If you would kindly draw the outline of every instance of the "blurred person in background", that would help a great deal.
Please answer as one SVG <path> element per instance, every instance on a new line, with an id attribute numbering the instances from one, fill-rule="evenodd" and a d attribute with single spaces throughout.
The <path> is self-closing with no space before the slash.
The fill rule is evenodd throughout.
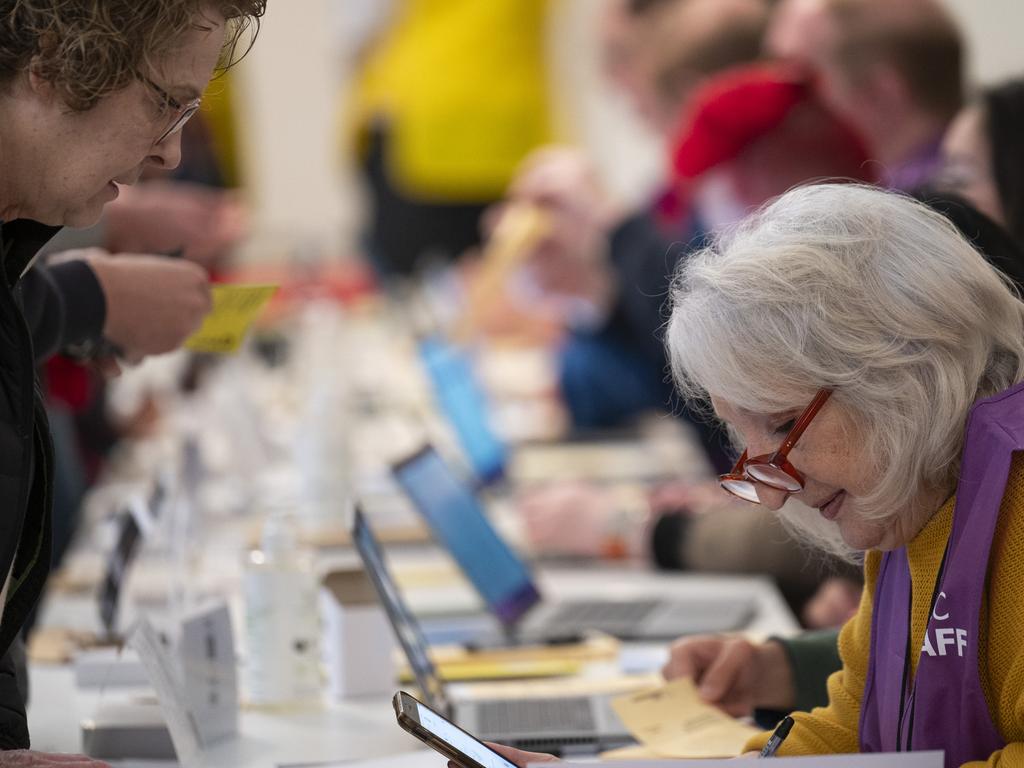
<path id="1" fill-rule="evenodd" d="M 451 261 L 480 242 L 479 219 L 485 208 L 500 197 L 526 153 L 551 139 L 545 39 L 549 3 L 542 0 L 403 0 L 395 3 L 388 26 L 369 47 L 359 72 L 348 119 L 348 141 L 354 146 L 369 193 L 370 211 L 367 236 L 369 256 L 382 275 L 408 275 L 430 260 Z"/>
<path id="2" fill-rule="evenodd" d="M 866 180 L 865 151 L 857 136 L 820 104 L 811 83 L 799 72 L 785 66 L 761 64 L 734 69 L 708 80 L 693 96 L 680 127 L 672 155 L 679 193 L 703 232 L 716 232 L 731 226 L 756 207 L 799 183 L 838 177 Z M 542 489 L 523 498 L 520 506 L 529 540 L 539 552 L 593 556 L 611 548 L 608 539 L 625 538 L 623 549 L 636 555 L 650 554 L 661 567 L 711 571 L 767 573 L 774 577 L 789 602 L 798 613 L 819 587 L 823 572 L 840 566 L 807 555 L 774 518 L 721 499 L 717 486 L 711 489 L 691 482 L 671 492 L 659 491 L 651 495 L 651 510 L 632 510 L 625 521 L 614 496 L 583 484 Z M 646 323 L 621 336 L 625 345 L 660 344 L 656 330 L 665 321 L 661 311 L 672 269 L 692 251 L 693 243 L 676 243 L 652 236 L 640 251 L 628 254 L 634 272 L 618 288 L 623 294 L 634 289 L 645 298 Z M 831 625 L 842 619 L 822 608 L 813 619 Z M 664 356 L 649 364 L 653 375 L 664 370 Z M 604 390 L 593 385 L 582 397 L 599 397 Z M 719 441 L 724 437 L 703 421 L 698 421 Z M 720 466 L 733 462 L 725 450 Z M 842 568 L 843 573 L 856 578 L 856 569 Z M 655 513 L 654 520 L 646 521 L 648 511 Z"/>
<path id="3" fill-rule="evenodd" d="M 561 389 L 575 428 L 600 429 L 625 425 L 642 412 L 670 409 L 671 387 L 666 380 L 664 353 L 655 333 L 664 320 L 660 311 L 673 263 L 664 255 L 673 241 L 690 241 L 700 227 L 664 204 L 664 193 L 640 210 L 624 211 L 606 192 L 591 161 L 579 150 L 558 147 L 542 149 L 526 160 L 507 192 L 503 206 L 534 205 L 545 214 L 548 230 L 525 257 L 529 275 L 547 301 L 565 306 L 565 321 L 572 332 L 559 354 Z M 679 114 L 697 83 L 731 66 L 751 61 L 759 54 L 768 8 L 761 0 L 664 0 L 645 3 L 613 0 L 605 8 L 605 68 L 612 80 L 623 88 L 643 119 L 668 142 L 679 120 Z M 701 436 L 713 464 L 727 464 L 716 437 Z"/>
<path id="4" fill-rule="evenodd" d="M 611 198 L 584 152 L 570 147 L 548 147 L 535 152 L 522 165 L 499 210 L 518 205 L 536 206 L 544 213 L 549 229 L 525 258 L 527 270 L 545 302 L 561 304 L 569 335 L 559 351 L 560 386 L 575 429 L 622 427 L 643 412 L 671 410 L 672 387 L 666 376 L 666 357 L 656 332 L 665 321 L 661 311 L 673 265 L 686 248 L 673 248 L 671 243 L 695 238 L 692 222 L 667 200 L 673 197 L 670 184 L 640 209 L 628 211 Z M 668 145 L 676 132 L 680 113 L 699 82 L 730 66 L 747 63 L 759 56 L 768 16 L 767 4 L 759 0 L 607 0 L 600 25 L 603 72 L 612 85 L 621 90 L 641 120 Z M 568 483 L 533 491 L 519 501 L 529 542 L 537 553 L 589 557 L 613 553 L 647 553 L 644 527 L 647 505 L 631 497 L 627 511 L 621 499 L 586 483 Z M 692 422 L 711 467 L 725 472 L 731 461 L 721 435 L 700 418 Z"/>
<path id="5" fill-rule="evenodd" d="M 654 78 L 648 73 L 652 66 L 653 47 L 650 43 L 654 28 L 659 27 L 669 8 L 678 4 L 682 0 L 605 0 L 599 14 L 599 56 L 601 73 L 612 86 L 625 97 L 634 114 L 648 127 L 658 134 L 660 122 L 656 102 Z"/>
<path id="6" fill-rule="evenodd" d="M 766 39 L 766 50 L 771 56 L 805 65 L 815 75 L 822 99 L 863 136 L 873 161 L 877 161 L 879 182 L 887 187 L 910 192 L 927 184 L 941 166 L 940 147 L 943 134 L 962 104 L 964 95 L 963 74 L 964 43 L 958 26 L 940 0 L 781 0 L 773 15 Z"/>
<path id="7" fill-rule="evenodd" d="M 600 73 L 627 101 L 633 112 L 648 127 L 657 132 L 657 124 L 653 78 L 648 75 L 653 48 L 648 42 L 652 33 L 651 28 L 657 26 L 666 9 L 681 0 L 605 0 L 599 13 L 598 35 Z"/>
<path id="8" fill-rule="evenodd" d="M 625 96 L 637 117 L 658 137 L 666 141 L 677 126 L 680 110 L 692 90 L 706 77 L 734 65 L 751 61 L 760 55 L 769 4 L 763 0 L 722 0 L 716 3 L 687 0 L 606 0 L 602 8 L 599 28 L 601 69 L 608 82 Z"/>
<path id="9" fill-rule="evenodd" d="M 158 257 L 114 258 L 91 251 L 48 270 L 32 264 L 41 246 L 62 226 L 87 227 L 97 222 L 104 205 L 119 196 L 119 184 L 134 184 L 147 166 L 175 167 L 180 159 L 180 128 L 194 114 L 214 68 L 231 62 L 239 36 L 264 12 L 264 0 L 230 0 L 79 3 L 78 2 L 0 3 L 0 97 L 3 185 L 0 202 L 6 291 L 0 297 L 0 324 L 8 341 L 0 384 L 5 394 L 0 424 L 10 434 L 2 454 L 6 513 L 0 537 L 0 573 L 4 574 L 0 628 L 0 749 L 21 751 L 30 747 L 21 689 L 8 651 L 39 596 L 50 566 L 53 452 L 47 422 L 34 382 L 34 363 L 58 349 L 94 345 L 103 334 L 133 359 L 167 342 L 173 328 L 196 325 L 210 305 L 205 272 L 195 265 L 173 265 Z M 25 766 L 75 761 L 39 753 L 11 755 Z M 169 325 L 144 332 L 131 318 L 139 314 L 138 302 L 149 305 L 150 320 Z M 175 295 L 181 300 L 171 316 L 154 311 L 153 300 Z"/>
<path id="10" fill-rule="evenodd" d="M 943 168 L 934 186 L 958 192 L 991 218 L 1005 226 L 1018 242 L 1024 243 L 1024 162 L 1021 139 L 1024 135 L 1024 80 L 1016 79 L 983 90 L 956 116 L 942 144 Z"/>

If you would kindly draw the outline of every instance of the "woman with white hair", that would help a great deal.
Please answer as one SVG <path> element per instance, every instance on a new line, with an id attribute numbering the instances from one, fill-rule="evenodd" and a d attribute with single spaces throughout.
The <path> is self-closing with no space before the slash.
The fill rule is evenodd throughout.
<path id="1" fill-rule="evenodd" d="M 829 706 L 795 716 L 796 723 L 780 754 L 944 749 L 947 765 L 1024 755 L 1024 658 L 1016 653 L 1024 640 L 1024 600 L 1016 568 L 1024 559 L 1024 460 L 1015 455 L 1024 445 L 1024 304 L 945 218 L 902 196 L 853 185 L 822 185 L 789 192 L 685 264 L 677 279 L 667 339 L 675 375 L 684 395 L 709 401 L 744 450 L 734 470 L 720 479 L 727 492 L 778 511 L 796 533 L 835 552 L 865 551 L 866 586 L 859 611 L 839 635 L 843 669 L 829 680 Z M 791 495 L 807 505 L 793 515 L 783 506 Z"/>
<path id="2" fill-rule="evenodd" d="M 866 585 L 859 611 L 839 635 L 843 668 L 829 679 L 829 706 L 793 715 L 796 722 L 779 755 L 942 749 L 948 766 L 1024 759 L 1024 594 L 1019 587 L 1024 550 L 1024 421 L 1024 303 L 943 216 L 903 196 L 854 185 L 819 185 L 792 190 L 685 262 L 676 278 L 667 342 L 677 383 L 686 397 L 710 403 L 743 451 L 734 469 L 720 479 L 728 492 L 777 511 L 803 539 L 848 556 L 864 551 Z M 791 496 L 805 502 L 798 512 L 783 507 Z M 767 734 L 748 743 L 750 750 L 763 747 Z"/>

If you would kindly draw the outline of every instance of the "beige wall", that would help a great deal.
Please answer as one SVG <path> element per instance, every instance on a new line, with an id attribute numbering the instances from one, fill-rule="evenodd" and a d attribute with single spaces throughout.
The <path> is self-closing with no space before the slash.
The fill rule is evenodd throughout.
<path id="1" fill-rule="evenodd" d="M 342 75 L 334 64 L 336 56 L 332 30 L 328 24 L 330 0 L 270 0 L 256 45 L 238 68 L 243 128 L 240 140 L 243 151 L 243 171 L 258 233 L 253 253 L 260 257 L 273 257 L 292 247 L 304 250 L 336 250 L 352 220 L 351 195 L 344 196 L 339 169 L 336 130 L 336 104 Z"/>
<path id="2" fill-rule="evenodd" d="M 1024 3 L 1019 0 L 945 0 L 946 5 L 950 8 L 964 28 L 969 47 L 970 75 L 975 82 L 985 84 L 1005 78 L 1024 74 L 1024 47 L 1020 42 L 1024 34 Z"/>

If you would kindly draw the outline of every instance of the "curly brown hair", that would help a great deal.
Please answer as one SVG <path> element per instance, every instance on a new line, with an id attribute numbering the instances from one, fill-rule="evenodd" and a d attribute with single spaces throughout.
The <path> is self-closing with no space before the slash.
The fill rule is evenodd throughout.
<path id="1" fill-rule="evenodd" d="M 253 43 L 267 0 L 0 0 L 0 84 L 6 84 L 30 67 L 37 75 L 54 85 L 69 108 L 78 111 L 88 110 L 104 97 L 129 85 L 131 81 L 152 71 L 152 63 L 174 49 L 189 30 L 207 28 L 206 15 L 214 11 L 228 20 L 228 32 L 219 68 L 227 69 L 245 55 Z"/>

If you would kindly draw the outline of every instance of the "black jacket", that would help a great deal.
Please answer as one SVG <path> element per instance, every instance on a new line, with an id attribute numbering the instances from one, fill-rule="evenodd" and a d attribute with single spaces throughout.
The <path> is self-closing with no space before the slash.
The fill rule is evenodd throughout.
<path id="1" fill-rule="evenodd" d="M 629 346 L 641 353 L 663 372 L 667 367 L 662 330 L 668 319 L 668 301 L 671 282 L 680 261 L 704 241 L 699 235 L 690 240 L 671 241 L 664 233 L 651 212 L 642 211 L 624 220 L 612 232 L 609 239 L 609 257 L 619 291 L 603 330 L 610 335 L 626 340 Z"/>
<path id="2" fill-rule="evenodd" d="M 30 745 L 19 686 L 10 683 L 15 668 L 8 651 L 45 585 L 50 559 L 53 450 L 36 371 L 37 362 L 62 348 L 99 337 L 106 314 L 102 291 L 92 270 L 82 262 L 71 262 L 48 270 L 36 265 L 26 271 L 41 246 L 58 230 L 21 219 L 0 226 L 0 579 L 12 572 L 0 627 L 0 749 L 26 748 Z"/>

